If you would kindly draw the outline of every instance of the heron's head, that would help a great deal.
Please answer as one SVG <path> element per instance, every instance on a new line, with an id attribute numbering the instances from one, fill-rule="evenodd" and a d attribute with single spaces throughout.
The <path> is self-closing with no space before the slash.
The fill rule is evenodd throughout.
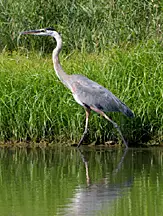
<path id="1" fill-rule="evenodd" d="M 60 35 L 59 34 L 59 33 L 54 30 L 54 28 L 50 27 L 48 28 L 43 29 L 31 30 L 22 32 L 19 34 L 28 34 L 32 35 L 45 36 L 51 36 L 55 38 Z"/>

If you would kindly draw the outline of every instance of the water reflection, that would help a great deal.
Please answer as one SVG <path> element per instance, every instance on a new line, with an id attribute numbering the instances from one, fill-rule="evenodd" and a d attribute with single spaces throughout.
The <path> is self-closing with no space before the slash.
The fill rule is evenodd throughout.
<path id="1" fill-rule="evenodd" d="M 78 150 L 85 167 L 86 177 L 87 187 L 77 187 L 74 192 L 73 198 L 70 199 L 69 202 L 64 209 L 60 210 L 60 214 L 66 216 L 71 215 L 89 215 L 89 216 L 98 214 L 99 213 L 106 210 L 106 214 L 108 213 L 108 209 L 109 205 L 111 205 L 113 200 L 123 195 L 126 189 L 130 187 L 132 184 L 131 178 L 126 181 L 119 183 L 114 184 L 110 183 L 109 178 L 106 176 L 101 179 L 97 182 L 91 183 L 91 179 L 89 174 L 88 161 L 84 155 L 85 151 Z M 120 169 L 122 165 L 128 150 L 126 148 L 118 164 L 117 165 L 116 169 L 113 170 L 112 175 L 115 176 L 118 172 Z"/>
<path id="2" fill-rule="evenodd" d="M 27 216 L 31 215 L 38 216 L 71 215 L 104 215 L 115 216 L 162 215 L 163 201 L 163 150 L 158 148 L 152 149 L 130 149 L 126 152 L 121 149 L 83 148 L 81 152 L 74 148 L 60 148 L 51 150 L 39 149 L 0 149 L 0 215 L 7 216 L 11 215 L 22 216 Z"/>

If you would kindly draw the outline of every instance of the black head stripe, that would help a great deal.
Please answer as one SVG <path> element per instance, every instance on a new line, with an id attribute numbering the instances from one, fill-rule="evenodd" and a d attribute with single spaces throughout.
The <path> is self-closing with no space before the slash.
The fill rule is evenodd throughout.
<path id="1" fill-rule="evenodd" d="M 48 30 L 54 31 L 56 30 L 52 27 L 49 27 L 45 29 Z"/>

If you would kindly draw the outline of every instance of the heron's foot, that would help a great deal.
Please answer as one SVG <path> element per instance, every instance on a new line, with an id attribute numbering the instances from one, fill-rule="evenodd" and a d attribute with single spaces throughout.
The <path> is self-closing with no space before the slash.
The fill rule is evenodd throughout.
<path id="1" fill-rule="evenodd" d="M 123 141 L 125 145 L 126 149 L 128 149 L 128 145 L 124 138 L 123 137 Z"/>
<path id="2" fill-rule="evenodd" d="M 83 143 L 84 137 L 82 137 L 77 146 L 79 148 L 82 143 Z"/>
<path id="3" fill-rule="evenodd" d="M 87 137 L 88 131 L 86 128 L 77 146 L 79 148 L 81 144 L 82 144 L 85 139 L 86 135 Z"/>

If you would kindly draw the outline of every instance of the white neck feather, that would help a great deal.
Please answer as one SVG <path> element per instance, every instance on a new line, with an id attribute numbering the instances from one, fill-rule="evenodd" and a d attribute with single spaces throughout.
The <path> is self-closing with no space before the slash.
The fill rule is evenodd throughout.
<path id="1" fill-rule="evenodd" d="M 52 35 L 55 39 L 57 43 L 57 45 L 55 49 L 53 50 L 52 57 L 54 68 L 55 71 L 57 76 L 63 83 L 64 84 L 68 87 L 68 85 L 66 81 L 68 79 L 66 79 L 69 75 L 66 74 L 62 68 L 62 67 L 59 60 L 59 54 L 62 48 L 62 39 L 60 35 L 56 32 L 55 31 L 54 35 Z"/>

